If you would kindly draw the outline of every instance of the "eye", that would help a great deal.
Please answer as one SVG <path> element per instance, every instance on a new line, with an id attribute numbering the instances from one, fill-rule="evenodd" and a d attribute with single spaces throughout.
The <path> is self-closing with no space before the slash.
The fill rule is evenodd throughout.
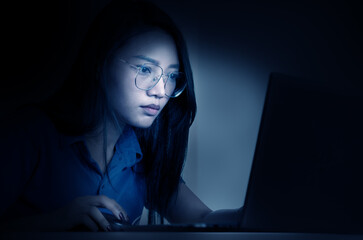
<path id="1" fill-rule="evenodd" d="M 170 73 L 169 75 L 169 79 L 172 80 L 176 81 L 179 77 L 179 74 L 175 72 L 176 73 Z"/>
<path id="2" fill-rule="evenodd" d="M 142 66 L 138 66 L 139 68 L 139 74 L 143 74 L 146 75 L 151 74 L 152 70 L 151 67 L 150 67 L 143 65 Z"/>

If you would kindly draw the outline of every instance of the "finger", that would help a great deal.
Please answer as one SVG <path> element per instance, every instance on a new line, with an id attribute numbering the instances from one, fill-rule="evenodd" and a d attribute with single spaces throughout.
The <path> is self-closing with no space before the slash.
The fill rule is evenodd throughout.
<path id="1" fill-rule="evenodd" d="M 95 196 L 91 199 L 94 201 L 93 203 L 95 206 L 102 207 L 109 209 L 119 220 L 129 221 L 129 218 L 126 211 L 114 200 L 109 198 L 108 197 L 103 195 L 98 195 L 100 196 Z"/>
<path id="2" fill-rule="evenodd" d="M 129 218 L 127 213 L 116 201 L 112 200 L 108 206 L 106 206 L 118 219 L 129 222 Z"/>
<path id="3" fill-rule="evenodd" d="M 99 228 L 98 228 L 97 224 L 93 221 L 91 217 L 87 215 L 83 215 L 85 216 L 82 219 L 82 224 L 84 225 L 89 229 L 94 232 L 97 232 Z"/>
<path id="4" fill-rule="evenodd" d="M 110 224 L 107 220 L 99 210 L 97 207 L 92 207 L 90 210 L 89 214 L 92 219 L 105 231 L 109 231 L 110 229 Z"/>

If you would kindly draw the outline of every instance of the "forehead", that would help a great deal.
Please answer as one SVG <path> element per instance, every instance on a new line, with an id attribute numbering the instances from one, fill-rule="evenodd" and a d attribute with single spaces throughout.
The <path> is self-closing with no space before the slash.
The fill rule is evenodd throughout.
<path id="1" fill-rule="evenodd" d="M 173 38 L 165 32 L 161 30 L 153 30 L 136 35 L 129 39 L 121 48 L 117 50 L 115 55 L 118 57 L 125 58 L 131 60 L 136 56 L 143 56 L 157 60 L 161 65 L 178 64 L 178 59 L 177 50 Z"/>

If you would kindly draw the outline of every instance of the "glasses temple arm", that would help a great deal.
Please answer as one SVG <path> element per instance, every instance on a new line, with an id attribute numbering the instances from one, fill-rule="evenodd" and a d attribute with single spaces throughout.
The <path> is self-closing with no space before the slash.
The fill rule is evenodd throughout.
<path id="1" fill-rule="evenodd" d="M 125 60 L 120 58 L 119 60 L 124 63 L 128 64 L 132 67 L 136 69 L 140 68 L 139 67 L 130 63 L 129 62 Z"/>

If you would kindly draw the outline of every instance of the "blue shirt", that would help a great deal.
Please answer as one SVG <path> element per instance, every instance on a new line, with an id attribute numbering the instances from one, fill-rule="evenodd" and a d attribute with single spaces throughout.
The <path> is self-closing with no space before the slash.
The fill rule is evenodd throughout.
<path id="1" fill-rule="evenodd" d="M 136 135 L 131 127 L 125 127 L 115 146 L 115 153 L 107 168 L 109 176 L 103 174 L 95 160 L 91 156 L 82 137 L 65 136 L 58 131 L 45 113 L 36 109 L 28 109 L 18 113 L 5 127 L 6 131 L 2 132 L 0 145 L 1 163 L 0 178 L 1 194 L 0 217 L 16 217 L 47 212 L 63 207 L 77 197 L 91 195 L 105 195 L 117 201 L 125 210 L 130 218 L 130 222 L 138 223 L 145 203 L 146 187 L 142 164 L 142 155 Z"/>

